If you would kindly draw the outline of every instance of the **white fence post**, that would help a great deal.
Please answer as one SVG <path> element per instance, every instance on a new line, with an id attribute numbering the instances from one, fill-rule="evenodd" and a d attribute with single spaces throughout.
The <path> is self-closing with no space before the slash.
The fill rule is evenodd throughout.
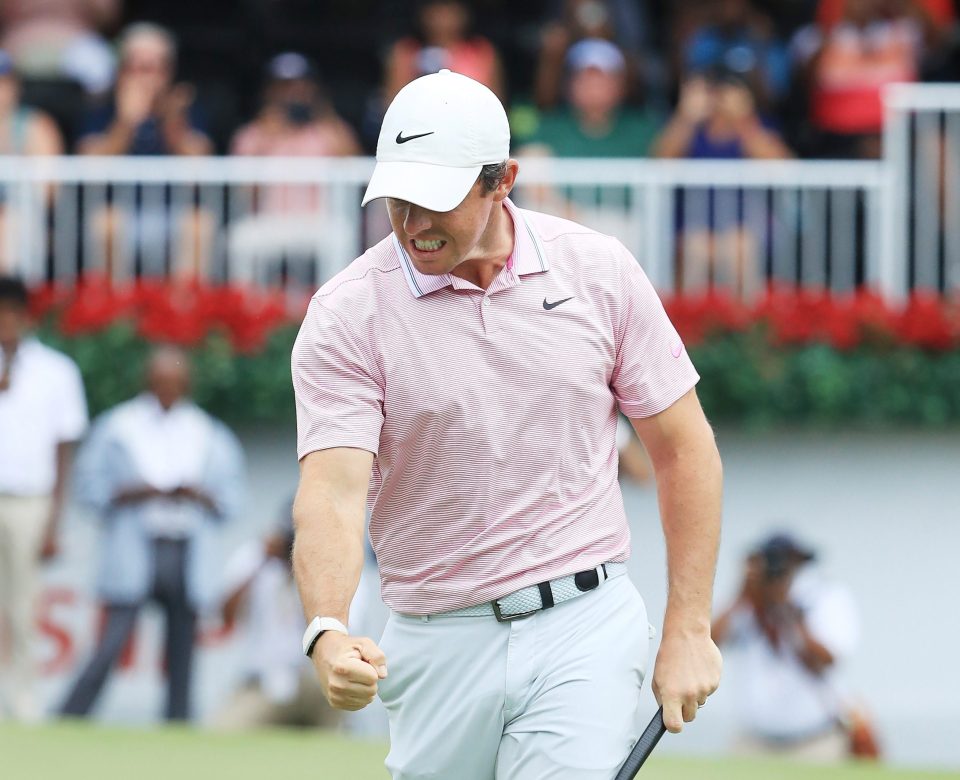
<path id="1" fill-rule="evenodd" d="M 658 179 L 648 177 L 635 182 L 632 195 L 635 207 L 634 214 L 642 199 L 643 207 L 639 214 L 644 252 L 640 262 L 654 287 L 664 293 L 673 293 L 674 275 L 671 271 L 675 259 L 667 254 L 673 250 L 664 239 L 664 228 L 672 230 L 673 215 L 666 212 L 664 206 L 669 192 Z"/>
<path id="2" fill-rule="evenodd" d="M 908 113 L 900 106 L 903 85 L 896 84 L 888 87 L 884 92 L 885 119 L 883 137 L 883 182 L 880 206 L 881 215 L 879 227 L 882 233 L 876 267 L 867 267 L 867 282 L 875 285 L 886 299 L 900 303 L 906 298 L 908 281 L 908 223 L 909 219 L 908 174 L 910 134 Z"/>

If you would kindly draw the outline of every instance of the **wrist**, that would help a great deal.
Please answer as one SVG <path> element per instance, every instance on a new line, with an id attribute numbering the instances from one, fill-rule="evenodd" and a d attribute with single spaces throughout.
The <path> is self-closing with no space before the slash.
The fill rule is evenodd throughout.
<path id="1" fill-rule="evenodd" d="M 662 630 L 664 639 L 674 637 L 683 639 L 707 637 L 711 636 L 711 618 L 709 609 L 702 614 L 672 614 L 668 607 Z"/>
<path id="2" fill-rule="evenodd" d="M 303 653 L 308 657 L 312 657 L 319 642 L 328 632 L 339 633 L 345 636 L 349 634 L 347 627 L 340 621 L 337 618 L 316 616 L 307 627 L 303 635 L 302 646 Z"/>

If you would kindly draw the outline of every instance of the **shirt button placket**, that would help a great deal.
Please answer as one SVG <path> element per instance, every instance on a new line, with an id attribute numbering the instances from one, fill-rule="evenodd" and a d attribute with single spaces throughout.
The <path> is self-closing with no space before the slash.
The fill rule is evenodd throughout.
<path id="1" fill-rule="evenodd" d="M 480 312 L 485 334 L 492 331 L 493 320 L 492 315 L 491 301 L 489 297 L 485 294 L 482 299 Z"/>

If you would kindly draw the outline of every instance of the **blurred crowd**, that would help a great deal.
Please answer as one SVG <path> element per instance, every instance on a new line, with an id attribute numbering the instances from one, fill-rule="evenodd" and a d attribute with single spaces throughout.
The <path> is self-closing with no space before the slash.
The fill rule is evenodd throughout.
<path id="1" fill-rule="evenodd" d="M 957 10 L 953 0 L 545 0 L 519 4 L 498 0 L 364 0 L 319 4 L 298 0 L 255 0 L 193 4 L 137 0 L 47 0 L 0 5 L 0 155 L 87 155 L 287 157 L 331 158 L 373 154 L 385 105 L 413 78 L 446 67 L 487 84 L 509 106 L 514 154 L 521 157 L 717 159 L 877 158 L 881 151 L 884 89 L 889 83 L 960 79 Z M 102 203 L 88 197 L 82 205 L 83 237 L 60 264 L 130 275 L 290 282 L 314 287 L 342 266 L 353 227 L 346 228 L 344 206 L 320 185 L 275 185 L 245 188 L 231 201 L 229 226 L 195 193 L 180 203 L 170 191 L 141 185 L 105 188 Z M 692 187 L 674 217 L 678 236 L 676 286 L 696 290 L 706 279 L 749 298 L 765 276 L 772 242 L 761 238 L 771 220 L 749 219 L 742 194 Z M 49 278 L 55 275 L 50 257 L 10 257 L 21 236 L 46 234 L 46 245 L 56 244 L 50 227 L 70 205 L 67 189 L 50 186 L 46 196 L 49 217 L 14 197 L 0 198 L 0 272 L 46 265 Z M 520 190 L 516 197 L 533 196 L 537 206 L 623 238 L 631 217 L 591 192 Z M 627 189 L 608 188 L 600 197 L 628 203 Z M 386 228 L 374 213 L 362 229 L 373 233 Z M 856 283 L 863 283 L 863 259 L 854 259 Z M 37 254 L 44 242 L 37 238 L 29 250 Z"/>
<path id="2" fill-rule="evenodd" d="M 809 157 L 876 157 L 882 120 L 881 91 L 890 82 L 958 79 L 957 12 L 952 0 L 561 0 L 509 4 L 503 0 L 359 0 L 353 3 L 312 4 L 296 0 L 192 4 L 126 0 L 24 0 L 2 4 L 0 16 L 0 151 L 7 154 L 162 155 L 210 154 L 340 156 L 373 152 L 383 110 L 404 83 L 445 66 L 485 83 L 510 106 L 515 143 L 560 156 L 732 158 Z M 117 230 L 106 215 L 102 231 Z"/>

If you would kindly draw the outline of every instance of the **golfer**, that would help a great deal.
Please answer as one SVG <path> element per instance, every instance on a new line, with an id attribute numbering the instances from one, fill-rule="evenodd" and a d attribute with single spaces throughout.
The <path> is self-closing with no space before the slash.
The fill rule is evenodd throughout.
<path id="1" fill-rule="evenodd" d="M 718 686 L 722 659 L 710 636 L 710 608 L 720 525 L 721 467 L 714 439 L 694 391 L 698 377 L 642 268 L 619 241 L 571 222 L 518 208 L 508 198 L 520 168 L 509 156 L 508 117 L 493 92 L 463 75 L 442 71 L 419 78 L 400 91 L 385 115 L 378 143 L 377 164 L 362 203 L 384 197 L 393 232 L 321 288 L 313 298 L 293 352 L 301 476 L 295 507 L 294 570 L 310 625 L 303 639 L 331 705 L 351 711 L 365 707 L 378 693 L 390 716 L 391 749 L 385 763 L 395 779 L 445 778 L 449 780 L 610 780 L 640 732 L 637 696 L 646 673 L 649 629 L 644 602 L 625 574 L 631 541 L 617 478 L 616 433 L 618 409 L 631 420 L 654 465 L 669 567 L 669 596 L 652 684 L 670 730 L 677 733 Z M 370 533 L 391 615 L 380 643 L 350 634 L 349 611 L 364 559 L 365 503 L 370 500 Z"/>

